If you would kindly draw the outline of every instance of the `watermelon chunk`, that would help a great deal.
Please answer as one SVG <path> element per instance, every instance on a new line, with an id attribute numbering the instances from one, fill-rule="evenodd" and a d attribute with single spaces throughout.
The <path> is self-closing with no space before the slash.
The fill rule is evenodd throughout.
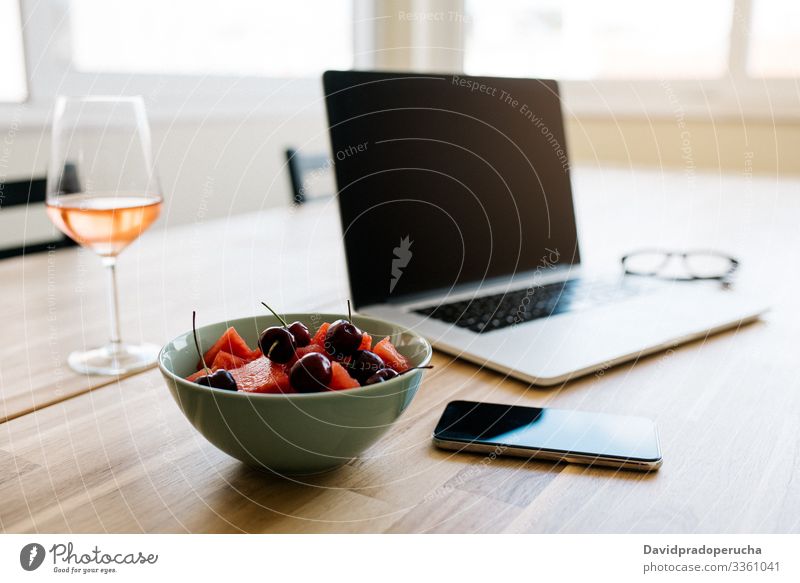
<path id="1" fill-rule="evenodd" d="M 383 359 L 387 366 L 393 369 L 398 373 L 402 373 L 409 369 L 410 365 L 407 359 L 399 353 L 392 343 L 390 341 L 388 336 L 375 345 L 372 351 Z"/>
<path id="2" fill-rule="evenodd" d="M 213 372 L 214 371 L 221 368 L 231 371 L 230 370 L 244 366 L 248 361 L 223 350 L 218 352 L 210 366 Z"/>
<path id="3" fill-rule="evenodd" d="M 218 340 L 204 355 L 205 360 L 207 364 L 212 364 L 218 353 L 223 350 L 246 361 L 256 360 L 261 354 L 259 350 L 251 350 L 247 344 L 233 327 L 229 327 Z M 198 362 L 198 368 L 202 367 L 202 362 Z"/>
<path id="4" fill-rule="evenodd" d="M 357 350 L 371 350 L 372 344 L 372 337 L 365 332 L 362 337 L 362 341 Z"/>
<path id="5" fill-rule="evenodd" d="M 315 352 L 323 354 L 328 356 L 323 347 L 323 346 L 316 344 L 312 343 L 307 346 L 303 347 L 296 348 L 294 357 L 289 361 L 285 364 L 285 368 L 288 372 L 294 363 L 301 358 L 307 354 Z"/>
<path id="6" fill-rule="evenodd" d="M 307 346 L 298 348 L 296 350 L 296 355 L 297 359 L 301 358 L 307 354 L 312 353 L 317 353 L 326 354 L 324 347 L 321 345 L 312 343 Z"/>
<path id="7" fill-rule="evenodd" d="M 230 371 L 236 382 L 239 391 L 255 393 L 289 393 L 294 392 L 290 385 L 288 376 L 285 369 L 282 365 L 276 364 L 262 356 Z"/>
<path id="8" fill-rule="evenodd" d="M 211 372 L 215 371 L 221 368 L 229 370 L 240 367 L 247 363 L 247 361 L 239 357 L 233 355 L 225 351 L 219 351 L 215 357 L 213 363 L 207 363 Z M 195 382 L 201 377 L 207 374 L 201 363 L 201 369 L 185 378 L 191 382 Z"/>
<path id="9" fill-rule="evenodd" d="M 358 381 L 352 378 L 345 368 L 340 364 L 336 362 L 332 362 L 332 378 L 329 387 L 332 390 L 341 390 L 361 387 Z"/>
<path id="10" fill-rule="evenodd" d="M 324 346 L 324 342 L 330 323 L 326 322 L 322 324 L 313 337 L 310 344 L 314 344 Z"/>
<path id="11" fill-rule="evenodd" d="M 187 379 L 186 380 L 190 382 L 196 382 L 197 380 L 198 379 L 206 374 L 206 372 L 202 367 L 201 369 L 185 378 Z"/>

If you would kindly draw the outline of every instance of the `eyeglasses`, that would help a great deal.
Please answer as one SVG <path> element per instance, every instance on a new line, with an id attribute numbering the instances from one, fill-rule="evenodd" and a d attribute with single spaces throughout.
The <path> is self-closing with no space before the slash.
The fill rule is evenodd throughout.
<path id="1" fill-rule="evenodd" d="M 718 280 L 726 285 L 730 285 L 730 278 L 739 266 L 739 261 L 733 257 L 718 252 L 705 250 L 695 250 L 683 252 L 654 249 L 646 249 L 628 254 L 622 257 L 621 261 L 625 274 L 641 276 L 657 277 L 677 281 Z"/>

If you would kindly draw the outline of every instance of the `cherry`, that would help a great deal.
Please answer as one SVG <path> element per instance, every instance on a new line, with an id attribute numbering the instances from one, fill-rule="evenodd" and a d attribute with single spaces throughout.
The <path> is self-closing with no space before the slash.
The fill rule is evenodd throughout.
<path id="1" fill-rule="evenodd" d="M 339 359 L 352 355 L 356 351 L 360 345 L 362 340 L 363 334 L 355 325 L 348 321 L 343 319 L 334 321 L 329 327 L 325 337 L 325 351 Z"/>
<path id="2" fill-rule="evenodd" d="M 201 361 L 204 370 L 206 374 L 198 378 L 195 382 L 200 385 L 226 390 L 237 391 L 238 389 L 237 383 L 231 373 L 223 368 L 218 369 L 212 373 L 207 366 L 204 358 L 204 354 L 201 349 L 196 329 L 196 311 L 193 311 L 192 328 L 195 345 Z"/>
<path id="3" fill-rule="evenodd" d="M 384 382 L 396 377 L 403 375 L 415 370 L 432 369 L 434 365 L 427 365 L 425 366 L 416 367 L 408 369 L 401 373 L 397 373 L 394 369 L 386 368 L 379 370 L 369 377 L 362 385 L 363 386 Z"/>
<path id="4" fill-rule="evenodd" d="M 272 326 L 264 330 L 261 334 L 259 340 L 259 346 L 265 357 L 278 364 L 284 364 L 290 361 L 294 357 L 296 346 L 295 338 L 287 328 L 280 326 Z"/>
<path id="5" fill-rule="evenodd" d="M 291 368 L 289 375 L 290 382 L 293 388 L 299 392 L 304 393 L 320 392 L 327 390 L 332 378 L 332 367 L 331 362 L 325 355 L 318 353 L 309 353 L 300 358 Z"/>
<path id="6" fill-rule="evenodd" d="M 324 347 L 327 353 L 331 355 L 337 360 L 342 360 L 356 352 L 362 341 L 363 336 L 363 332 L 352 323 L 351 305 L 348 299 L 348 320 L 342 319 L 334 321 L 329 327 L 324 340 Z"/>
<path id="7" fill-rule="evenodd" d="M 238 390 L 237 384 L 234 378 L 230 372 L 224 369 L 217 369 L 214 373 L 197 378 L 196 382 L 201 385 L 225 390 L 236 391 Z"/>
<path id="8" fill-rule="evenodd" d="M 264 302 L 261 302 L 263 306 L 269 310 L 281 323 L 281 326 L 273 326 L 266 329 L 261 333 L 259 340 L 259 346 L 265 357 L 278 364 L 284 364 L 290 361 L 294 357 L 297 346 L 305 346 L 309 343 L 299 344 L 295 335 L 292 331 L 292 327 L 302 336 L 303 329 L 310 342 L 310 336 L 306 327 L 301 322 L 295 322 L 290 326 L 286 323 L 285 319 L 278 314 Z"/>
<path id="9" fill-rule="evenodd" d="M 294 336 L 296 347 L 303 347 L 308 346 L 311 342 L 312 337 L 306 325 L 298 321 L 296 321 L 288 326 L 288 331 Z"/>
<path id="10" fill-rule="evenodd" d="M 359 350 L 354 353 L 352 358 L 347 365 L 348 370 L 352 376 L 362 384 L 371 376 L 377 372 L 387 367 L 382 358 L 376 354 L 368 350 Z"/>
<path id="11" fill-rule="evenodd" d="M 380 370 L 379 370 L 367 378 L 362 384 L 367 385 L 375 384 L 387 381 L 400 375 L 397 372 L 390 368 L 385 368 Z"/>

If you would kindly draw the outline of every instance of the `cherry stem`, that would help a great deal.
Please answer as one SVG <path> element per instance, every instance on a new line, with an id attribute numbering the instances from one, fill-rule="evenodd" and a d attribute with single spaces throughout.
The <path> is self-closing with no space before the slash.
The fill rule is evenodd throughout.
<path id="1" fill-rule="evenodd" d="M 348 312 L 348 320 L 352 325 L 352 317 L 351 306 L 351 302 L 348 298 L 347 302 Z"/>
<path id="2" fill-rule="evenodd" d="M 282 324 L 284 328 L 288 328 L 288 325 L 284 318 L 282 317 L 278 314 L 264 302 L 260 303 L 273 314 Z"/>
<path id="3" fill-rule="evenodd" d="M 201 349 L 197 334 L 196 325 L 196 311 L 193 311 L 192 322 L 192 328 L 194 340 L 198 354 L 199 354 L 203 368 L 207 376 L 210 376 L 211 373 L 205 361 L 203 353 Z"/>

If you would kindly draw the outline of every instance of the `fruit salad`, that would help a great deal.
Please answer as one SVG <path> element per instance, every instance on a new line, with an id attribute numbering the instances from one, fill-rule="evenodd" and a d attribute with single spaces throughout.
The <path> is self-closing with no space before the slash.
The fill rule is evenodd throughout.
<path id="1" fill-rule="evenodd" d="M 313 334 L 304 323 L 297 321 L 290 324 L 264 304 L 280 321 L 279 325 L 269 327 L 261 332 L 257 348 L 251 348 L 232 327 L 227 329 L 212 347 L 203 353 L 197 338 L 194 317 L 193 326 L 196 347 L 200 356 L 197 372 L 187 377 L 188 381 L 220 389 L 251 393 L 310 393 L 351 389 L 384 382 L 412 370 L 406 358 L 399 353 L 388 337 L 376 341 L 352 323 L 350 318 L 323 323 Z"/>

